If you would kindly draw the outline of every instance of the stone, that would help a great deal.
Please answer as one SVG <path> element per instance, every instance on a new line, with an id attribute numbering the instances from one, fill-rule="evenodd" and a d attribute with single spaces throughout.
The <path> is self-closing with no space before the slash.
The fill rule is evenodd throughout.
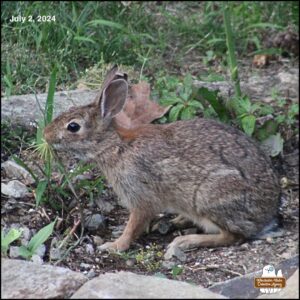
<path id="1" fill-rule="evenodd" d="M 105 228 L 106 226 L 106 218 L 100 214 L 91 214 L 93 215 L 86 216 L 84 226 L 85 224 L 85 228 L 91 231 L 95 231 L 101 228 Z"/>
<path id="2" fill-rule="evenodd" d="M 184 252 L 176 246 L 172 245 L 172 242 L 168 247 L 166 253 L 165 252 L 164 258 L 165 260 L 169 260 L 173 258 L 174 257 L 181 261 L 182 262 L 186 261 L 187 258 Z"/>
<path id="3" fill-rule="evenodd" d="M 7 176 L 12 179 L 15 179 L 23 181 L 24 184 L 29 185 L 34 183 L 35 181 L 32 176 L 26 169 L 19 165 L 15 162 L 11 160 L 8 160 L 2 164 L 2 169 L 3 167 L 5 171 Z"/>
<path id="4" fill-rule="evenodd" d="M 98 207 L 101 211 L 103 213 L 109 213 L 116 207 L 109 202 L 110 201 L 105 201 L 105 200 L 101 198 L 97 198 L 96 200 L 95 198 L 95 202 Z"/>
<path id="5" fill-rule="evenodd" d="M 6 183 L 1 183 L 1 193 L 10 197 L 18 198 L 22 198 L 26 196 L 28 192 L 27 188 L 24 184 L 17 180 L 11 180 L 13 181 L 9 181 L 6 185 Z"/>
<path id="6" fill-rule="evenodd" d="M 94 242 L 96 246 L 102 246 L 100 245 L 104 244 L 104 240 L 99 236 L 93 236 L 93 242 Z"/>
<path id="7" fill-rule="evenodd" d="M 284 288 L 280 291 L 276 293 L 268 294 L 263 294 L 256 298 L 261 299 L 299 299 L 299 269 L 296 271 L 295 271 L 293 275 L 288 279 L 286 283 L 286 287 Z"/>
<path id="8" fill-rule="evenodd" d="M 139 275 L 129 272 L 122 271 L 117 273 L 109 273 L 103 274 L 91 280 L 82 286 L 77 292 L 72 295 L 71 299 L 89 299 L 96 298 L 100 299 L 104 298 L 123 299 L 162 298 L 169 299 L 197 298 L 199 299 L 224 298 L 223 296 L 211 292 L 207 289 L 189 284 L 188 283 L 152 276 Z"/>
<path id="9" fill-rule="evenodd" d="M 68 269 L 60 267 L 56 267 L 48 265 L 41 265 L 31 262 L 21 260 L 7 259 L 1 259 L 1 299 L 39 299 L 56 298 L 63 299 L 68 298 L 84 283 L 89 279 L 80 273 L 72 271 Z"/>

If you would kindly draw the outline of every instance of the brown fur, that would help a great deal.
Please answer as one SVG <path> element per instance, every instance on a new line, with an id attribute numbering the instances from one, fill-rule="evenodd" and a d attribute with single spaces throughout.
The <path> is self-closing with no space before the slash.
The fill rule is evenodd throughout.
<path id="1" fill-rule="evenodd" d="M 237 241 L 255 236 L 276 219 L 278 210 L 280 189 L 277 177 L 272 168 L 269 160 L 254 141 L 236 129 L 209 119 L 196 119 L 188 121 L 178 121 L 167 125 L 147 124 L 130 129 L 117 126 L 113 120 L 114 116 L 108 111 L 108 117 L 101 117 L 101 98 L 95 103 L 64 113 L 47 126 L 44 133 L 45 139 L 59 149 L 86 159 L 91 159 L 95 161 L 122 202 L 132 213 L 123 234 L 117 241 L 105 244 L 102 248 L 125 250 L 129 248 L 131 242 L 139 236 L 156 213 L 170 209 L 203 228 L 207 235 L 191 235 L 176 238 L 169 246 L 185 249 L 196 246 L 216 246 L 229 245 Z M 67 125 L 73 119 L 81 124 L 80 132 L 72 133 L 67 130 Z M 115 112 L 119 101 L 124 101 L 114 94 L 114 99 L 105 94 L 106 101 L 117 101 L 111 104 Z M 126 87 L 122 80 L 117 84 L 123 95 Z"/>

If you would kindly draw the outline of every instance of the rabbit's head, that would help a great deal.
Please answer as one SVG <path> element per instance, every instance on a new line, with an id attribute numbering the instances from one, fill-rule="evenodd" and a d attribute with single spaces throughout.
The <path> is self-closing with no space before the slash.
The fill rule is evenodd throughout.
<path id="1" fill-rule="evenodd" d="M 80 157 L 89 150 L 91 151 L 95 146 L 100 144 L 107 137 L 112 119 L 123 109 L 126 101 L 128 90 L 128 85 L 126 75 L 120 74 L 117 73 L 117 67 L 114 67 L 108 74 L 104 83 L 101 91 L 93 103 L 85 106 L 75 107 L 55 118 L 44 130 L 44 136 L 47 142 L 53 145 L 55 149 L 59 150 L 68 151 L 72 150 L 74 154 Z"/>

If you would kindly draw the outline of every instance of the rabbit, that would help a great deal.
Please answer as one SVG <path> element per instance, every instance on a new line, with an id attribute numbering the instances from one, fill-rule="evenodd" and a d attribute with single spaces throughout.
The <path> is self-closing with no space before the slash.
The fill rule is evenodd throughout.
<path id="1" fill-rule="evenodd" d="M 44 139 L 56 149 L 72 154 L 82 159 L 95 161 L 123 205 L 130 211 L 129 220 L 121 236 L 113 242 L 107 242 L 101 246 L 99 250 L 122 251 L 129 249 L 131 243 L 141 235 L 155 215 L 167 210 L 179 214 L 203 229 L 204 234 L 191 234 L 176 237 L 167 247 L 166 258 L 175 247 L 184 250 L 197 247 L 206 247 L 229 246 L 256 236 L 265 229 L 276 223 L 279 209 L 280 189 L 279 181 L 269 159 L 259 147 L 256 142 L 235 128 L 212 119 L 198 118 L 165 124 L 142 124 L 133 128 L 123 128 L 117 124 L 116 117 L 124 107 L 128 93 L 128 84 L 126 76 L 118 73 L 116 65 L 108 74 L 100 94 L 91 104 L 70 109 L 53 120 L 44 130 Z"/>

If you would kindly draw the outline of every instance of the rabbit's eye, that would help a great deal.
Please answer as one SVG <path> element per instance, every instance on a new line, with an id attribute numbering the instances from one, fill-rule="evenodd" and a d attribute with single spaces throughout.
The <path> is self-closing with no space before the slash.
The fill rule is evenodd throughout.
<path id="1" fill-rule="evenodd" d="M 74 133 L 79 131 L 80 127 L 80 125 L 74 122 L 70 122 L 72 123 L 68 124 L 67 129 L 68 130 Z"/>

